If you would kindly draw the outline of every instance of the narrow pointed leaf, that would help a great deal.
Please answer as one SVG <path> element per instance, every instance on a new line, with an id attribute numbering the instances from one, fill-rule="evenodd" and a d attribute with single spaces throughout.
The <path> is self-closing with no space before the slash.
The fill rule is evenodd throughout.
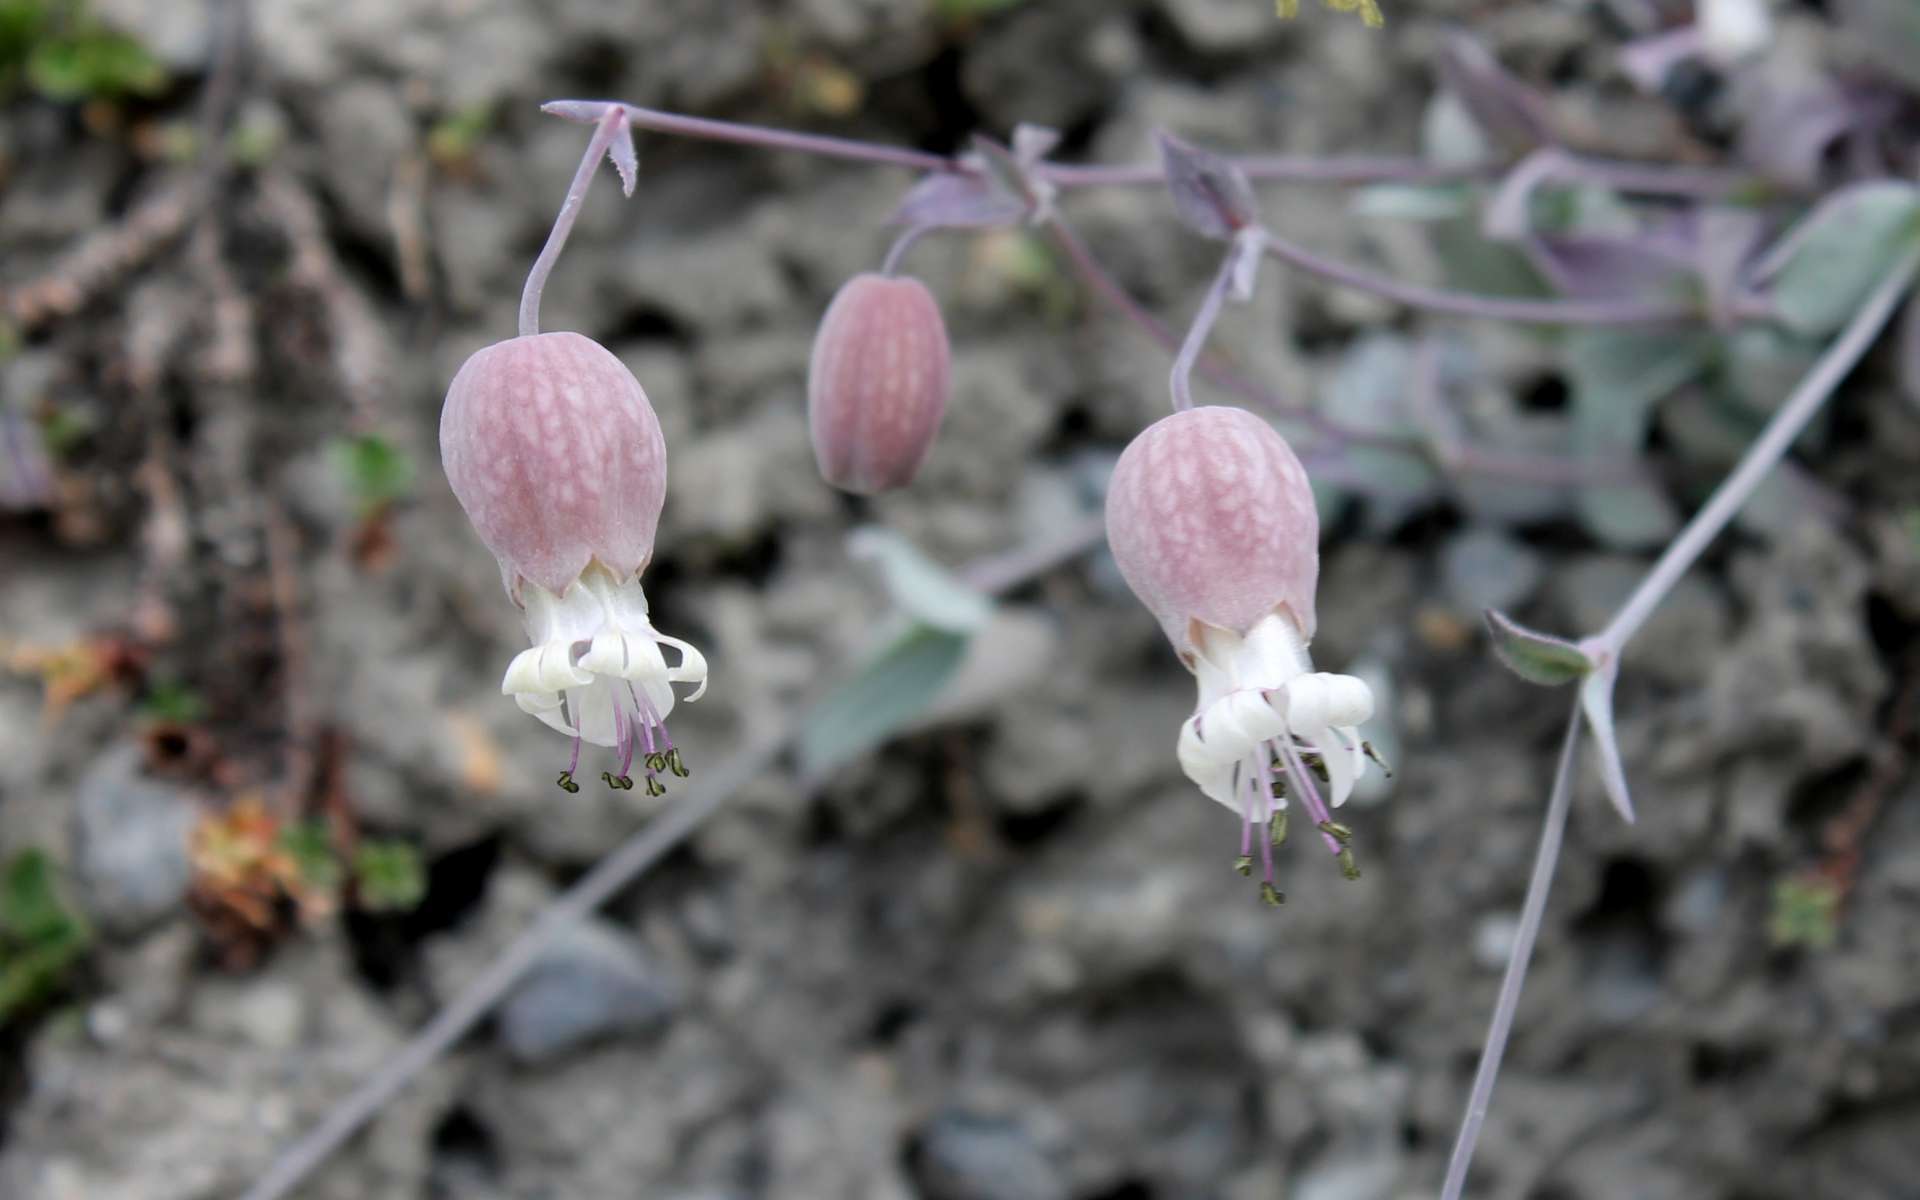
<path id="1" fill-rule="evenodd" d="M 1617 659 L 1589 673 L 1581 686 L 1580 698 L 1583 711 L 1596 743 L 1596 753 L 1603 784 L 1609 799 L 1621 817 L 1630 824 L 1636 819 L 1615 734 L 1613 714 L 1613 689 L 1617 673 Z"/>
<path id="2" fill-rule="evenodd" d="M 637 179 L 637 156 L 631 124 L 623 115 L 608 151 L 609 158 L 619 175 L 624 195 L 631 198 L 635 190 Z"/>
<path id="3" fill-rule="evenodd" d="M 1497 610 L 1489 609 L 1485 615 L 1496 656 L 1512 671 L 1527 681 L 1544 686 L 1556 686 L 1589 675 L 1596 665 L 1573 642 L 1526 628 Z"/>
<path id="4" fill-rule="evenodd" d="M 1240 230 L 1259 223 L 1257 203 L 1251 186 L 1241 170 L 1227 159 L 1162 132 L 1156 135 L 1171 198 L 1180 221 L 1202 236 L 1225 241 Z"/>
<path id="5" fill-rule="evenodd" d="M 812 780 L 875 747 L 916 720 L 936 698 L 963 661 L 970 637 L 916 622 L 882 649 L 851 679 L 808 711 L 798 749 L 802 775 Z"/>

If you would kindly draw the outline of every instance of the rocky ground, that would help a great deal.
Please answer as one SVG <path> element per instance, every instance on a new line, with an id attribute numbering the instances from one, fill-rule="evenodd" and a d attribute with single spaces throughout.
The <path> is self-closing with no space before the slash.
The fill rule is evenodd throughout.
<path id="1" fill-rule="evenodd" d="M 1443 23 L 1466 21 L 1603 152 L 1668 159 L 1698 147 L 1612 73 L 1608 24 L 1583 5 L 1422 0 L 1391 5 L 1385 34 L 1313 7 L 1283 25 L 1263 0 L 1067 0 L 1004 4 L 286 0 L 260 4 L 235 58 L 221 55 L 219 5 L 95 0 L 157 56 L 171 82 L 146 99 L 76 106 L 16 95 L 1 134 L 0 228 L 19 344 L 0 372 L 0 400 L 81 429 L 51 461 L 52 489 L 0 523 L 0 850 L 45 849 L 94 932 L 82 962 L 0 1028 L 0 1195 L 10 1200 L 202 1200 L 234 1196 L 609 848 L 675 800 L 552 785 L 565 744 L 499 697 L 497 678 L 523 635 L 436 464 L 434 431 L 445 383 L 468 352 L 511 331 L 520 285 L 584 141 L 536 104 L 579 94 L 945 149 L 1026 120 L 1065 131 L 1064 159 L 1135 160 L 1158 124 L 1222 149 L 1312 154 L 1415 151 Z M 484 1029 L 427 1072 L 300 1194 L 316 1198 L 1131 1200 L 1386 1200 L 1436 1189 L 1519 906 L 1564 708 L 1492 664 L 1477 613 L 1494 603 L 1543 628 L 1595 628 L 1646 565 L 1554 517 L 1496 526 L 1459 497 L 1411 510 L 1360 494 L 1328 521 L 1316 658 L 1380 680 L 1393 783 L 1355 804 L 1360 881 L 1290 845 L 1284 909 L 1268 911 L 1231 867 L 1234 825 L 1183 782 L 1170 750 L 1192 686 L 1107 560 L 1088 555 L 1013 592 L 1031 661 L 985 703 L 804 787 L 785 767 L 765 775 L 594 922 L 555 944 Z M 1812 520 L 1737 531 L 1671 599 L 1627 657 L 1619 706 L 1642 819 L 1623 827 L 1584 770 L 1567 851 L 1474 1178 L 1487 1198 L 1895 1197 L 1920 1195 L 1920 818 L 1904 756 L 1916 681 L 1920 419 L 1877 362 L 1844 390 L 1812 470 L 1839 503 Z M 1104 465 L 1165 403 L 1165 357 L 1017 236 L 929 238 L 908 261 L 941 297 L 955 345 L 955 397 L 935 456 L 913 488 L 867 503 L 818 482 L 803 422 L 812 327 L 841 280 L 878 263 L 906 174 L 643 135 L 637 198 L 600 183 L 547 295 L 546 321 L 605 341 L 642 379 L 666 429 L 672 481 L 649 591 L 659 627 L 705 648 L 714 685 L 674 720 L 699 776 L 865 654 L 888 597 L 847 554 L 848 530 L 879 522 L 949 565 L 1032 543 L 1095 509 Z M 289 805 L 419 850 L 425 893 L 403 911 L 271 897 L 261 921 L 206 880 L 187 835 L 245 804 Z M 1275 273 L 1221 341 L 1283 395 L 1318 395 L 1350 368 L 1359 339 L 1419 326 L 1392 306 Z M 1074 195 L 1068 209 L 1103 261 L 1176 326 L 1206 286 L 1212 250 L 1178 228 L 1156 190 Z M 1275 227 L 1330 254 L 1430 268 L 1422 247 L 1353 218 L 1337 190 L 1267 190 Z M 1474 328 L 1487 397 L 1539 396 L 1554 360 L 1541 340 Z M 1777 928 L 1782 882 L 1844 868 L 1831 946 L 1788 947 Z M 18 308 L 22 282 L 73 275 L 71 251 L 140 215 L 164 236 L 130 239 L 71 303 Z M 186 154 L 210 75 L 231 90 L 221 137 L 236 167 L 210 185 Z M 339 462 L 342 435 L 365 437 L 417 469 L 392 495 Z M 93 673 L 63 706 L 48 653 L 78 646 Z M 1821 50 L 1828 27 L 1812 7 L 1784 14 L 1782 35 Z"/>

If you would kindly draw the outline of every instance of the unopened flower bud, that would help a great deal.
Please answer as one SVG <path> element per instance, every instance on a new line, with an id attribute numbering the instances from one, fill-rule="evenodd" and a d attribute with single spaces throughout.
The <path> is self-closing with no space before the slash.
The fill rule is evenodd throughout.
<path id="1" fill-rule="evenodd" d="M 595 559 L 621 578 L 638 574 L 650 560 L 666 488 L 666 451 L 658 420 L 639 382 L 615 356 L 591 339 L 573 332 L 552 332 L 498 342 L 474 353 L 453 379 L 443 408 L 440 433 L 443 464 L 451 487 L 488 549 L 499 559 L 506 584 L 517 598 L 521 579 L 558 595 Z"/>
<path id="2" fill-rule="evenodd" d="M 1318 572 L 1318 517 L 1305 469 L 1287 443 L 1267 422 L 1241 408 L 1206 406 L 1175 413 L 1148 427 L 1127 446 L 1113 472 L 1107 499 L 1108 537 L 1120 571 L 1136 595 L 1155 616 L 1183 659 L 1193 654 L 1191 622 L 1198 621 L 1241 635 L 1276 610 L 1284 610 L 1306 640 L 1315 628 L 1314 596 Z"/>
<path id="3" fill-rule="evenodd" d="M 858 494 L 875 494 L 908 484 L 929 454 L 951 391 L 950 347 L 938 304 L 925 286 L 915 279 L 866 273 L 848 280 L 832 299 L 813 344 L 808 391 L 810 433 L 821 475 L 831 485 Z"/>
<path id="4" fill-rule="evenodd" d="M 639 382 L 609 351 L 579 333 L 555 332 L 513 338 L 476 351 L 455 375 L 443 408 L 440 433 L 443 464 L 452 490 L 500 567 L 509 595 L 521 609 L 532 647 L 512 659 L 501 687 L 523 710 L 575 739 L 573 761 L 557 781 L 562 791 L 576 792 L 580 740 L 618 749 L 620 770 L 602 775 L 611 787 L 632 788 L 628 772 L 636 753 L 677 755 L 664 723 L 675 702 L 671 683 L 695 684 L 692 700 L 705 688 L 706 665 L 697 649 L 652 628 L 639 576 L 650 560 L 665 494 L 667 452 L 657 418 Z M 678 665 L 666 663 L 661 646 L 679 651 Z"/>
<path id="5" fill-rule="evenodd" d="M 1257 827 L 1267 887 L 1273 880 L 1272 849 L 1284 839 L 1286 806 L 1295 798 L 1306 806 L 1328 851 L 1351 870 L 1350 831 L 1332 821 L 1322 784 L 1334 808 L 1345 802 L 1367 761 L 1357 727 L 1372 715 L 1372 693 L 1356 678 L 1314 671 L 1306 649 L 1315 628 L 1318 520 L 1306 472 L 1288 444 L 1266 421 L 1238 408 L 1200 407 L 1169 415 L 1144 431 L 1122 452 L 1109 485 L 1106 514 L 1110 546 L 1124 579 L 1157 620 L 1198 682 L 1196 714 L 1181 727 L 1177 753 L 1184 772 L 1207 795 L 1241 816 L 1243 857 L 1250 853 Z"/>

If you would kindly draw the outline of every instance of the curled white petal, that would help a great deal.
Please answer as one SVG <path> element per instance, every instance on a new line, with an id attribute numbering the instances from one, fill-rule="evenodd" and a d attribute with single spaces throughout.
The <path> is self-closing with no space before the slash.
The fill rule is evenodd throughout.
<path id="1" fill-rule="evenodd" d="M 1205 794 L 1238 814 L 1242 802 L 1236 790 L 1286 747 L 1303 748 L 1315 754 L 1326 771 L 1330 804 L 1343 805 L 1367 765 L 1357 727 L 1371 718 L 1374 706 L 1371 691 L 1363 681 L 1351 676 L 1312 671 L 1304 640 L 1288 616 L 1278 611 L 1241 635 L 1195 620 L 1188 628 L 1199 695 L 1198 711 L 1182 727 L 1176 753 L 1184 773 Z"/>
<path id="2" fill-rule="evenodd" d="M 642 731 L 661 724 L 676 704 L 672 683 L 694 683 L 693 700 L 706 690 L 706 661 L 690 643 L 660 634 L 650 623 L 648 602 L 637 578 L 622 581 L 596 562 L 559 596 L 531 583 L 522 583 L 524 620 L 532 647 L 512 659 L 501 687 L 525 711 L 557 730 L 606 747 L 617 745 L 636 721 Z M 669 668 L 660 645 L 671 645 L 679 654 L 679 663 Z"/>

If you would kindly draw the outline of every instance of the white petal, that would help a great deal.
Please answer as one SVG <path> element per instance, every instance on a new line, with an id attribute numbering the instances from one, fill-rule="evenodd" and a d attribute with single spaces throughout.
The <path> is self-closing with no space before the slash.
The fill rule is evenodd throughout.
<path id="1" fill-rule="evenodd" d="M 1240 806 L 1234 792 L 1235 770 L 1239 760 L 1234 758 L 1223 758 L 1205 741 L 1199 737 L 1193 719 L 1183 724 L 1177 748 L 1177 757 L 1185 774 L 1203 793 L 1238 814 Z"/>
<path id="2" fill-rule="evenodd" d="M 1364 682 L 1352 676 L 1313 672 L 1295 679 L 1287 686 L 1287 724 L 1297 734 L 1311 739 L 1330 726 L 1357 726 L 1370 719 L 1373 709 L 1371 691 Z"/>
<path id="3" fill-rule="evenodd" d="M 688 642 L 652 631 L 657 642 L 673 647 L 681 653 L 681 659 L 678 665 L 668 669 L 666 678 L 672 683 L 691 682 L 697 685 L 694 691 L 685 698 L 690 702 L 698 700 L 706 691 L 708 671 L 704 656 Z"/>
<path id="4" fill-rule="evenodd" d="M 611 747 L 617 745 L 615 719 L 616 703 L 611 684 L 603 680 L 597 680 L 587 687 L 569 692 L 569 700 L 578 723 L 578 731 L 583 740 L 602 746 Z"/>
<path id="5" fill-rule="evenodd" d="M 522 652 L 511 661 L 501 685 L 503 693 L 513 695 L 524 693 L 556 693 L 591 682 L 592 675 L 572 664 L 570 644 L 565 642 L 549 642 Z"/>
<path id="6" fill-rule="evenodd" d="M 570 736 L 577 732 L 566 720 L 560 694 L 520 693 L 514 695 L 515 702 L 523 711 L 535 717 L 556 730 Z"/>
<path id="7" fill-rule="evenodd" d="M 1357 731 L 1351 728 L 1337 728 L 1329 727 L 1316 736 L 1309 738 L 1309 743 L 1318 754 L 1328 773 L 1329 802 L 1333 808 L 1342 806 L 1351 794 L 1356 780 L 1364 767 L 1364 758 L 1359 756 Z"/>

